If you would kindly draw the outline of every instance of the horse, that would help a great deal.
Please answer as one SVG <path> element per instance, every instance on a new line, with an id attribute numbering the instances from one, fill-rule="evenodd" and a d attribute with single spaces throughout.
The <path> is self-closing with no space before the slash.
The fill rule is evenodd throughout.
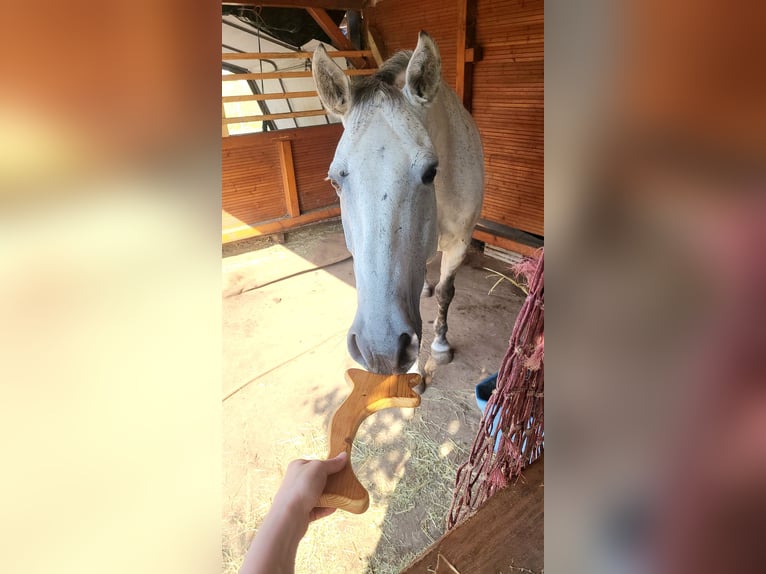
<path id="1" fill-rule="evenodd" d="M 357 293 L 357 311 L 346 338 L 351 357 L 369 371 L 383 375 L 418 371 L 418 358 L 422 336 L 420 296 L 432 296 L 434 286 L 427 281 L 426 264 L 441 250 L 440 276 L 435 291 L 438 307 L 430 358 L 439 366 L 453 361 L 454 352 L 447 339 L 447 313 L 455 292 L 455 275 L 464 258 L 482 206 L 484 177 L 483 151 L 477 126 L 452 89 L 442 80 L 440 52 L 434 40 L 421 30 L 415 50 L 399 52 L 382 64 L 374 75 L 347 77 L 320 43 L 312 57 L 312 73 L 320 100 L 327 111 L 341 120 L 344 129 L 326 176 L 340 198 L 342 225 L 348 250 L 352 253 Z"/>

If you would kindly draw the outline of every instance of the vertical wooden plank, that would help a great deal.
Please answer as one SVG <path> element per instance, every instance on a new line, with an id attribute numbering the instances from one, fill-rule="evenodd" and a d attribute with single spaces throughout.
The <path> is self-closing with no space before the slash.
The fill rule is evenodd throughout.
<path id="1" fill-rule="evenodd" d="M 288 213 L 290 217 L 296 217 L 300 215 L 300 211 L 294 165 L 291 140 L 279 140 L 278 144 L 283 186 Z"/>
<path id="2" fill-rule="evenodd" d="M 227 137 L 231 134 L 229 134 L 228 124 L 227 124 L 223 121 L 222 122 L 222 137 Z M 222 105 L 222 120 L 226 119 L 225 108 L 223 102 Z"/>
<path id="3" fill-rule="evenodd" d="M 456 75 L 455 90 L 461 101 L 464 101 L 465 91 L 465 63 L 465 51 L 467 44 L 467 10 L 468 0 L 458 0 L 458 13 L 456 59 Z"/>
<path id="4" fill-rule="evenodd" d="M 368 24 L 367 20 L 364 20 L 364 25 L 366 29 L 365 35 L 366 41 L 366 47 L 371 51 L 376 64 L 379 68 L 385 60 L 384 54 L 386 53 L 385 50 L 384 45 L 377 31 Z"/>
<path id="5" fill-rule="evenodd" d="M 473 77 L 473 63 L 476 59 L 474 48 L 475 44 L 476 16 L 476 0 L 458 0 L 457 48 L 456 53 L 456 91 L 464 106 L 470 113 L 472 109 Z"/>

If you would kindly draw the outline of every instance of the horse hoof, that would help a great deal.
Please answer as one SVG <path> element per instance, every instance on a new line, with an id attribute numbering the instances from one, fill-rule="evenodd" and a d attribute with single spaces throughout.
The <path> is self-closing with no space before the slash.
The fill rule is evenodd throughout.
<path id="1" fill-rule="evenodd" d="M 432 347 L 431 354 L 431 358 L 436 365 L 444 365 L 449 363 L 453 361 L 454 356 L 454 352 L 451 348 L 435 350 Z"/>
<path id="2" fill-rule="evenodd" d="M 430 298 L 434 293 L 434 287 L 430 285 L 424 285 L 421 293 L 421 297 Z"/>
<path id="3" fill-rule="evenodd" d="M 418 394 L 419 395 L 423 395 L 427 388 L 426 378 L 422 378 L 420 383 L 412 388 L 414 392 Z"/>

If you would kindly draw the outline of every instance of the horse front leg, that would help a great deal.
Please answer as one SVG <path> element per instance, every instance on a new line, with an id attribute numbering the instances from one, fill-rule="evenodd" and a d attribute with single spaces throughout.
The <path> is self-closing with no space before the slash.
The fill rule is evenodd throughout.
<path id="1" fill-rule="evenodd" d="M 452 361 L 454 352 L 447 339 L 448 324 L 447 317 L 450 304 L 454 296 L 455 290 L 454 282 L 457 270 L 464 260 L 467 248 L 467 242 L 457 241 L 448 248 L 444 250 L 442 256 L 440 278 L 435 290 L 437 300 L 438 310 L 434 328 L 435 335 L 431 348 L 431 357 L 437 365 L 446 364 Z"/>

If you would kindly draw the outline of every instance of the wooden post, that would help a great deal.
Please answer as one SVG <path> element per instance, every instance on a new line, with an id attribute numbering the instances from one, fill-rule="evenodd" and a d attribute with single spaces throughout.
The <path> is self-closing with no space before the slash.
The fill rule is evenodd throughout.
<path id="1" fill-rule="evenodd" d="M 372 53 L 372 57 L 379 68 L 385 60 L 385 48 L 378 32 L 374 28 L 370 26 L 366 19 L 364 21 L 366 45 Z"/>
<path id="2" fill-rule="evenodd" d="M 348 38 L 355 49 L 360 50 L 362 43 L 362 33 L 361 26 L 362 22 L 361 11 L 355 10 L 348 10 L 346 13 L 346 17 L 348 29 Z"/>
<path id="3" fill-rule="evenodd" d="M 339 50 L 355 50 L 351 42 L 342 32 L 330 17 L 325 9 L 315 8 L 306 8 L 307 11 L 329 37 L 334 47 Z M 355 68 L 367 68 L 371 67 L 366 59 L 361 57 L 348 59 L 353 64 Z"/>
<path id="4" fill-rule="evenodd" d="M 284 193 L 288 214 L 291 217 L 297 217 L 301 214 L 300 209 L 294 167 L 292 148 L 290 140 L 279 140 L 278 143 Z"/>
<path id="5" fill-rule="evenodd" d="M 464 106 L 470 112 L 472 108 L 472 95 L 473 63 L 478 60 L 479 52 L 475 47 L 476 23 L 476 0 L 458 0 L 458 15 L 456 65 L 456 91 Z"/>
<path id="6" fill-rule="evenodd" d="M 230 135 L 229 132 L 228 125 L 225 120 L 226 120 L 225 108 L 223 102 L 222 104 L 222 137 L 227 137 Z"/>

